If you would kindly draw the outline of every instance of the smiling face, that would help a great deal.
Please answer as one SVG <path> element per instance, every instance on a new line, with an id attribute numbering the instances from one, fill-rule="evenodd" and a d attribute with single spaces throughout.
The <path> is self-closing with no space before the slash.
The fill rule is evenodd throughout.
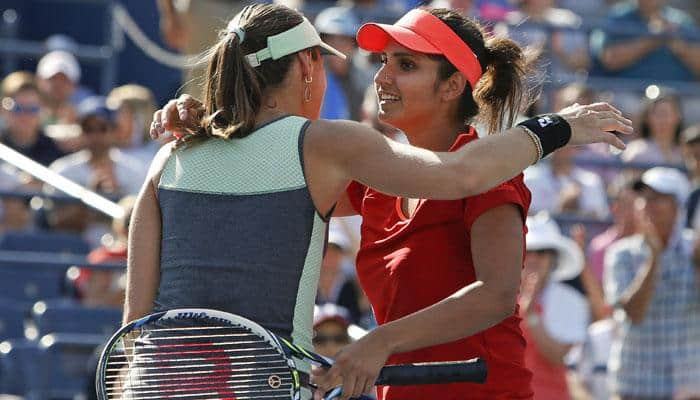
<path id="1" fill-rule="evenodd" d="M 392 40 L 381 55 L 382 66 L 375 75 L 374 80 L 379 103 L 378 116 L 380 120 L 409 133 L 412 126 L 420 125 L 421 122 L 433 118 L 437 115 L 441 105 L 441 101 L 439 97 L 440 86 L 436 86 L 439 65 L 438 61 L 432 59 L 425 54 L 414 52 L 400 45 Z"/>

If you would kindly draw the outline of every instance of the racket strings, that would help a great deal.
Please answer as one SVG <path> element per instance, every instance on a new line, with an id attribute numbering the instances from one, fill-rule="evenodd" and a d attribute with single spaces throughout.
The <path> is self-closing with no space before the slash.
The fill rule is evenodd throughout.
<path id="1" fill-rule="evenodd" d="M 296 382 L 286 358 L 283 353 L 263 338 L 245 327 L 231 326 L 144 326 L 122 337 L 112 348 L 104 368 L 104 382 L 107 399 L 138 400 L 173 398 L 202 399 L 289 399 Z"/>

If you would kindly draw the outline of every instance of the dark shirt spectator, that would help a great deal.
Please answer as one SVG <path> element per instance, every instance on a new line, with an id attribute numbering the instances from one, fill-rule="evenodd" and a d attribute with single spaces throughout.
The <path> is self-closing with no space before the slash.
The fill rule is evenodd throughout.
<path id="1" fill-rule="evenodd" d="M 700 53 L 699 30 L 692 17 L 680 10 L 665 5 L 661 2 L 653 0 L 640 0 L 636 2 L 625 2 L 613 8 L 612 12 L 605 18 L 603 29 L 594 31 L 591 37 L 592 53 L 597 56 L 604 70 L 602 74 L 624 78 L 685 81 L 695 80 L 700 74 Z"/>
<path id="2" fill-rule="evenodd" d="M 64 155 L 55 142 L 43 133 L 40 123 L 40 116 L 42 109 L 39 92 L 34 76 L 30 73 L 20 71 L 9 74 L 2 82 L 2 98 L 0 114 L 6 122 L 6 127 L 0 133 L 0 142 L 28 157 L 44 165 L 48 165 Z"/>

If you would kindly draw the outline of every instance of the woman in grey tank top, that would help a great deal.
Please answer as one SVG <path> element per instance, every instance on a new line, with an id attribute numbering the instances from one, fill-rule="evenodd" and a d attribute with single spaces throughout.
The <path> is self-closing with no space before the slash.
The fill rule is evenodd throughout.
<path id="1" fill-rule="evenodd" d="M 621 141 L 604 130 L 630 131 L 625 120 L 608 105 L 582 106 L 563 114 L 571 128 L 570 132 L 549 132 L 549 136 L 535 136 L 518 127 L 471 143 L 454 152 L 434 152 L 394 142 L 368 127 L 355 122 L 318 120 L 326 83 L 321 53 L 343 56 L 322 41 L 310 23 L 300 13 L 280 5 L 255 5 L 246 7 L 230 23 L 208 55 L 209 65 L 206 77 L 203 115 L 181 116 L 187 123 L 169 128 L 189 133 L 158 153 L 139 195 L 131 227 L 125 322 L 159 309 L 187 306 L 217 308 L 244 315 L 281 334 L 292 337 L 297 344 L 310 347 L 312 312 L 325 231 L 325 220 L 352 179 L 393 195 L 414 198 L 457 199 L 480 193 L 512 177 L 542 156 L 542 145 L 551 150 L 553 142 L 579 144 L 602 141 L 621 146 Z M 167 113 L 157 112 L 152 130 L 162 133 L 165 121 L 177 119 L 168 113 L 177 112 L 174 101 Z M 344 396 L 356 395 L 372 384 L 371 377 L 363 377 L 361 382 L 348 386 Z"/>

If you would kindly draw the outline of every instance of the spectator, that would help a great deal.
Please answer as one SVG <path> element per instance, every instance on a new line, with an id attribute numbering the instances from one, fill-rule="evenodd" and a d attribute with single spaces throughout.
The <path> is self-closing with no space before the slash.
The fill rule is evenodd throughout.
<path id="1" fill-rule="evenodd" d="M 119 150 L 113 146 L 116 142 L 114 119 L 114 111 L 107 107 L 104 99 L 100 97 L 92 97 L 83 101 L 78 107 L 79 120 L 86 146 L 84 150 L 68 155 L 55 161 L 49 168 L 82 185 L 103 193 L 118 195 L 137 194 L 145 178 L 146 169 L 140 161 L 125 155 Z"/>
<path id="2" fill-rule="evenodd" d="M 61 50 L 56 50 L 48 53 L 39 60 L 36 73 L 39 80 L 39 87 L 44 95 L 44 99 L 48 110 L 44 123 L 49 124 L 59 123 L 64 124 L 71 124 L 77 121 L 76 105 L 80 100 L 73 98 L 77 93 L 81 75 L 81 68 L 76 58 L 71 53 Z"/>
<path id="3" fill-rule="evenodd" d="M 700 200 L 700 123 L 685 129 L 682 135 L 684 153 L 685 165 L 689 175 L 692 187 L 692 190 L 689 196 L 687 204 L 687 211 L 686 228 L 695 229 L 700 226 L 700 213 L 697 213 L 697 207 Z"/>
<path id="4" fill-rule="evenodd" d="M 125 280 L 124 273 L 111 270 L 81 268 L 80 273 L 74 282 L 82 303 L 89 306 L 106 306 L 122 308 L 124 300 Z M 89 253 L 87 257 L 88 262 L 95 264 L 110 262 L 127 262 L 127 246 L 129 223 L 136 197 L 129 195 L 119 201 L 119 205 L 124 208 L 124 217 L 113 219 L 111 235 L 107 239 L 103 239 L 103 244 Z"/>
<path id="5" fill-rule="evenodd" d="M 610 247 L 605 258 L 605 290 L 608 302 L 616 308 L 614 316 L 620 326 L 620 333 L 612 349 L 609 365 L 613 393 L 622 399 L 659 398 L 670 399 L 687 385 L 700 381 L 700 371 L 697 366 L 700 359 L 700 288 L 698 284 L 698 267 L 692 263 L 692 236 L 683 231 L 683 217 L 688 188 L 687 178 L 680 172 L 672 168 L 656 167 L 645 172 L 635 186 L 641 196 L 635 203 L 640 223 L 640 234 L 622 239 Z"/>
<path id="6" fill-rule="evenodd" d="M 532 201 L 530 209 L 532 214 L 544 211 L 592 216 L 598 218 L 605 218 L 608 214 L 608 209 L 606 195 L 603 183 L 600 177 L 575 165 L 574 158 L 579 149 L 570 147 L 557 151 L 551 155 L 548 162 L 525 170 L 525 182 L 532 193 Z"/>
<path id="7" fill-rule="evenodd" d="M 323 41 L 345 54 L 347 59 L 343 60 L 339 57 L 325 57 L 327 87 L 321 112 L 321 118 L 328 119 L 359 119 L 359 108 L 361 104 L 363 93 L 358 93 L 354 88 L 351 65 L 354 55 L 357 51 L 357 46 L 355 40 L 355 35 L 360 26 L 359 21 L 351 8 L 347 7 L 329 7 L 320 12 L 316 18 L 314 24 Z"/>
<path id="8" fill-rule="evenodd" d="M 589 308 L 584 296 L 574 289 L 561 282 L 578 276 L 583 268 L 583 256 L 577 244 L 567 237 L 562 236 L 556 223 L 547 214 L 540 214 L 526 219 L 528 228 L 525 266 L 523 270 L 522 286 L 519 302 L 523 321 L 521 325 L 528 344 L 525 353 L 526 366 L 533 372 L 532 385 L 535 400 L 564 400 L 570 398 L 566 376 L 565 357 L 574 345 L 584 341 L 589 320 Z"/>
<path id="9" fill-rule="evenodd" d="M 553 99 L 552 110 L 560 110 L 574 103 L 583 104 L 590 104 L 599 101 L 598 93 L 590 87 L 579 83 L 573 83 L 563 87 L 555 92 Z M 612 154 L 608 144 L 600 143 L 580 147 L 575 158 L 576 163 L 599 162 L 597 161 L 608 162 L 617 160 L 617 156 Z M 619 167 L 609 167 L 592 165 L 585 168 L 598 175 L 603 181 L 606 186 L 619 172 Z"/>
<path id="10" fill-rule="evenodd" d="M 683 164 L 683 156 L 680 144 L 680 134 L 683 127 L 682 108 L 680 102 L 680 98 L 673 94 L 666 92 L 653 99 L 648 100 L 640 117 L 640 132 L 641 138 L 631 141 L 621 156 L 622 160 L 629 163 L 658 164 L 672 164 L 680 166 Z"/>
<path id="11" fill-rule="evenodd" d="M 633 234 L 637 233 L 637 228 L 636 219 L 634 211 L 634 204 L 636 197 L 633 187 L 633 183 L 630 176 L 626 174 L 620 174 L 611 184 L 608 191 L 610 204 L 610 213 L 614 223 L 606 230 L 593 238 L 590 242 L 587 251 L 587 258 L 589 267 L 599 284 L 603 285 L 604 267 L 604 258 L 608 248 L 619 239 L 627 237 Z"/>
<path id="12" fill-rule="evenodd" d="M 355 280 L 344 273 L 343 268 L 343 264 L 351 248 L 351 242 L 337 220 L 332 220 L 328 232 L 327 247 L 322 261 L 316 303 L 317 304 L 333 303 L 341 306 L 348 310 L 349 314 L 348 316 L 352 322 L 357 323 L 361 320 L 363 313 L 360 306 L 360 302 L 362 297 L 361 290 Z"/>
<path id="13" fill-rule="evenodd" d="M 236 15 L 241 9 L 253 1 L 245 0 L 156 0 L 160 17 L 160 29 L 162 38 L 167 45 L 189 55 L 199 54 L 206 50 L 212 43 L 216 42 L 221 29 L 225 28 L 225 21 L 229 20 L 231 16 Z M 201 97 L 202 91 L 202 83 L 199 77 L 203 76 L 205 71 L 205 65 L 201 64 L 193 68 L 185 69 L 183 80 L 183 92 L 192 94 L 196 97 Z"/>
<path id="14" fill-rule="evenodd" d="M 164 141 L 173 136 L 151 140 L 149 133 L 149 127 L 156 108 L 154 97 L 151 91 L 144 86 L 133 84 L 127 84 L 113 89 L 109 94 L 106 100 L 108 107 L 116 111 L 115 123 L 116 139 L 116 144 L 123 153 L 139 160 L 144 165 L 150 165 L 152 159 Z"/>
<path id="15" fill-rule="evenodd" d="M 24 199 L 11 196 L 3 196 L 0 196 L 0 236 L 7 231 L 22 231 L 28 229 L 31 225 L 31 213 L 27 203 Z M 0 162 L 0 191 L 16 191 L 24 189 L 26 185 L 20 172 L 8 164 Z"/>
<path id="16" fill-rule="evenodd" d="M 698 29 L 692 18 L 684 12 L 666 5 L 666 1 L 652 0 L 627 0 L 616 6 L 606 18 L 602 29 L 593 32 L 591 38 L 592 51 L 602 65 L 605 75 L 615 77 L 653 80 L 694 81 L 700 74 L 700 45 L 697 41 Z"/>
<path id="17" fill-rule="evenodd" d="M 556 83 L 561 82 L 572 82 L 586 77 L 590 61 L 588 41 L 585 33 L 577 29 L 581 23 L 581 18 L 570 10 L 554 7 L 554 0 L 518 0 L 519 10 L 507 14 L 508 32 L 511 37 L 522 45 L 534 49 L 540 59 L 542 68 L 549 68 L 551 80 Z"/>
<path id="18" fill-rule="evenodd" d="M 10 74 L 2 80 L 0 88 L 1 103 L 0 114 L 7 124 L 0 134 L 0 142 L 28 157 L 46 166 L 64 155 L 55 142 L 44 134 L 40 122 L 40 116 L 42 109 L 40 94 L 34 76 L 28 72 L 19 71 Z"/>
<path id="19" fill-rule="evenodd" d="M 351 339 L 348 332 L 348 328 L 350 325 L 348 310 L 343 307 L 331 303 L 327 303 L 320 306 L 314 306 L 313 332 L 313 339 L 314 351 L 321 355 L 328 357 L 333 357 L 340 351 L 342 347 L 350 343 Z"/>

